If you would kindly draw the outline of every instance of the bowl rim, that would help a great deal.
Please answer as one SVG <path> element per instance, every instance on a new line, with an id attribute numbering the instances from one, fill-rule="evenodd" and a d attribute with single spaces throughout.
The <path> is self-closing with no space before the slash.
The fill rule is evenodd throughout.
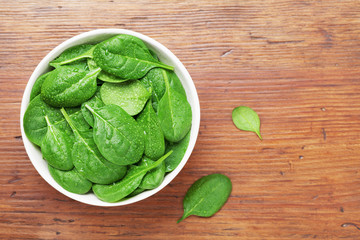
<path id="1" fill-rule="evenodd" d="M 84 203 L 89 205 L 106 207 L 115 206 L 121 206 L 131 204 L 145 199 L 155 194 L 160 191 L 172 181 L 176 177 L 186 164 L 195 146 L 198 135 L 200 124 L 200 105 L 198 95 L 193 80 L 183 64 L 170 50 L 156 40 L 145 35 L 131 30 L 111 28 L 105 29 L 98 29 L 78 34 L 64 41 L 49 52 L 39 63 L 31 75 L 28 81 L 22 98 L 20 114 L 20 123 L 21 133 L 25 149 L 32 164 L 41 177 L 51 186 L 61 193 L 70 198 L 79 202 Z M 149 48 L 157 48 L 165 59 L 172 62 L 181 82 L 186 91 L 188 100 L 192 109 L 192 124 L 189 144 L 184 156 L 179 165 L 171 172 L 167 173 L 161 185 L 154 189 L 145 191 L 133 197 L 118 202 L 112 203 L 105 202 L 99 199 L 92 193 L 88 193 L 83 195 L 72 193 L 62 188 L 51 176 L 47 167 L 46 161 L 42 159 L 39 147 L 29 141 L 24 131 L 23 124 L 23 117 L 30 101 L 30 92 L 37 78 L 50 69 L 48 63 L 62 53 L 66 49 L 84 43 L 92 42 L 91 40 L 103 35 L 108 38 L 118 34 L 128 34 L 140 38 Z M 46 170 L 44 170 L 44 163 L 46 166 Z M 39 153 L 41 159 L 39 162 Z"/>

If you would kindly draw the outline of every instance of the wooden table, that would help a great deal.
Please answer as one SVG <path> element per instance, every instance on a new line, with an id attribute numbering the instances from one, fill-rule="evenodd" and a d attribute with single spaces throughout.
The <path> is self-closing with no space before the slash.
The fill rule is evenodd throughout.
<path id="1" fill-rule="evenodd" d="M 0 204 L 0 239 L 265 239 L 360 239 L 360 163 L 359 159 L 360 115 L 360 5 L 358 1 L 283 0 L 277 1 L 232 0 L 224 1 L 31 1 L 2 1 L 0 3 Z M 124 207 L 103 208 L 85 205 L 70 199 L 55 190 L 42 179 L 31 164 L 23 146 L 20 130 L 20 102 L 29 77 L 41 59 L 58 44 L 79 33 L 100 28 L 125 28 L 143 33 L 161 42 L 177 55 L 191 74 L 198 91 L 201 107 L 201 125 L 196 147 L 182 172 L 161 192 L 143 201 Z M 233 185 L 231 197 L 221 211 L 211 218 L 190 217 L 178 225 L 176 221 L 182 214 L 182 199 L 189 186 L 200 177 L 212 173 L 223 173 L 231 178 Z M 261 119 L 262 142 L 253 133 L 240 131 L 232 124 L 231 113 L 233 108 L 244 104 L 257 111 Z"/>

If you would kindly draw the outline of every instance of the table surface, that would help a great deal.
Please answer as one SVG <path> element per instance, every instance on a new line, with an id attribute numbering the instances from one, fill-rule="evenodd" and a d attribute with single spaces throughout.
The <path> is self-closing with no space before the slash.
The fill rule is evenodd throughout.
<path id="1" fill-rule="evenodd" d="M 360 115 L 360 7 L 359 1 L 284 0 L 276 1 L 233 0 L 221 1 L 122 1 L 118 0 L 100 1 L 8 1 L 0 0 L 0 159 L 0 239 L 189 239 L 337 239 L 341 238 L 360 239 L 360 163 L 359 159 Z M 27 81 L 38 63 L 50 50 L 65 40 L 77 34 L 98 28 L 125 28 L 143 33 L 161 42 L 179 57 L 191 75 L 198 91 L 201 108 L 201 124 L 198 140 L 190 159 L 180 174 L 164 189 L 154 196 L 129 206 L 106 208 L 85 205 L 70 199 L 55 190 L 42 179 L 31 164 L 23 146 L 20 130 L 20 104 Z M 229 200 L 217 214 L 210 218 L 190 217 L 179 224 L 175 222 L 182 214 L 182 200 L 189 186 L 200 177 L 212 173 L 223 173 L 231 178 L 233 189 Z M 260 115 L 263 140 L 259 140 L 255 134 L 238 130 L 232 123 L 231 114 L 233 108 L 243 104 L 254 109 Z"/>

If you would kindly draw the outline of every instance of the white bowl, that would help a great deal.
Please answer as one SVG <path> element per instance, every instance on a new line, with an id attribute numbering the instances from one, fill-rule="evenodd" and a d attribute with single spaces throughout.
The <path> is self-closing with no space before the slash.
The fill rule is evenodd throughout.
<path id="1" fill-rule="evenodd" d="M 30 77 L 24 93 L 21 105 L 21 112 L 20 116 L 21 130 L 23 140 L 26 151 L 33 165 L 38 172 L 50 185 L 63 194 L 77 201 L 88 204 L 98 206 L 118 206 L 130 204 L 147 198 L 158 192 L 171 182 L 177 176 L 188 160 L 192 152 L 196 142 L 198 134 L 200 122 L 200 107 L 197 92 L 194 84 L 190 75 L 183 65 L 179 60 L 171 51 L 155 40 L 147 36 L 133 31 L 121 29 L 100 29 L 83 33 L 73 37 L 60 44 L 44 57 Z M 152 190 L 147 191 L 128 199 L 114 203 L 109 203 L 99 200 L 92 192 L 84 195 L 76 194 L 70 192 L 62 188 L 52 177 L 49 172 L 47 162 L 42 157 L 40 149 L 29 141 L 24 132 L 23 125 L 23 117 L 29 103 L 30 95 L 31 90 L 37 78 L 44 73 L 50 70 L 48 63 L 57 57 L 65 50 L 73 46 L 88 43 L 94 43 L 102 41 L 118 34 L 126 34 L 135 36 L 139 38 L 152 50 L 156 53 L 162 62 L 175 67 L 175 71 L 182 83 L 186 91 L 187 97 L 192 109 L 192 125 L 189 145 L 185 154 L 179 165 L 173 171 L 166 175 L 164 180 L 160 186 Z"/>

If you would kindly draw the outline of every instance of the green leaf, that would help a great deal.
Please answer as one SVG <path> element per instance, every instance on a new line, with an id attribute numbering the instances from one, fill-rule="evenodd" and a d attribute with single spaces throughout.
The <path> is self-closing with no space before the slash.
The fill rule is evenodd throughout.
<path id="1" fill-rule="evenodd" d="M 133 192 L 140 184 L 143 178 L 148 171 L 155 168 L 161 164 L 172 152 L 169 152 L 166 154 L 150 166 L 131 166 L 131 167 L 125 177 L 120 181 L 114 184 L 106 185 L 94 184 L 92 188 L 95 195 L 101 200 L 107 202 L 115 202 L 119 201 L 127 196 Z"/>
<path id="2" fill-rule="evenodd" d="M 146 174 L 142 180 L 141 185 L 140 183 L 139 188 L 148 190 L 153 189 L 157 187 L 163 182 L 165 175 L 165 164 L 163 161 L 159 166 L 153 169 L 146 173 Z M 146 157 L 143 157 L 139 165 L 140 166 L 150 166 L 156 162 Z"/>
<path id="3" fill-rule="evenodd" d="M 54 60 L 49 63 L 49 65 L 58 68 L 59 66 L 75 62 L 82 60 L 86 58 L 92 58 L 93 51 L 95 47 L 95 46 L 87 44 L 82 44 L 84 45 L 80 45 L 72 47 L 66 50 L 58 57 Z"/>
<path id="4" fill-rule="evenodd" d="M 46 78 L 51 72 L 48 72 L 44 74 L 39 77 L 38 77 L 33 86 L 30 94 L 30 101 L 34 99 L 35 97 L 41 93 L 41 87 Z"/>
<path id="5" fill-rule="evenodd" d="M 130 80 L 128 79 L 124 79 L 116 76 L 112 74 L 108 73 L 104 71 L 101 71 L 97 77 L 99 79 L 105 82 L 116 83 L 124 82 Z M 87 62 L 90 70 L 94 70 L 94 69 L 98 68 L 98 66 L 94 60 L 89 58 Z"/>
<path id="6" fill-rule="evenodd" d="M 138 162 L 142 157 L 144 150 L 144 132 L 135 120 L 120 107 L 112 104 L 113 105 L 106 105 L 100 108 L 96 109 L 91 108 L 89 105 L 85 105 L 88 110 L 94 115 L 94 140 L 99 150 L 104 157 L 111 162 L 120 165 L 129 165 Z"/>
<path id="7" fill-rule="evenodd" d="M 232 189 L 232 185 L 230 180 L 227 176 L 220 174 L 212 174 L 201 178 L 194 183 L 188 190 L 185 196 L 183 201 L 184 213 L 182 217 L 178 221 L 178 223 L 190 216 L 193 215 L 204 217 L 210 217 L 220 210 L 227 200 L 230 195 Z"/>
<path id="8" fill-rule="evenodd" d="M 42 141 L 41 147 L 41 151 L 44 159 L 52 166 L 58 169 L 63 170 L 70 170 L 74 167 L 71 155 L 71 150 L 73 142 L 69 135 L 62 131 L 58 129 L 55 125 L 51 124 L 50 120 L 49 120 L 48 116 L 45 116 L 46 121 L 48 126 L 47 132 L 44 137 Z"/>
<path id="9" fill-rule="evenodd" d="M 118 35 L 98 44 L 93 53 L 96 64 L 105 71 L 124 79 L 138 79 L 142 77 L 151 69 L 155 67 L 161 67 L 166 69 L 173 70 L 173 67 L 164 64 L 154 59 L 146 46 L 139 38 L 128 35 Z"/>
<path id="10" fill-rule="evenodd" d="M 161 99 L 158 106 L 158 115 L 160 122 L 161 127 L 164 133 L 165 139 L 171 142 L 177 142 L 184 138 L 189 131 L 191 127 L 192 118 L 192 114 L 191 107 L 187 100 L 185 96 L 171 88 L 169 82 L 167 78 L 165 78 L 166 91 L 164 95 Z"/>
<path id="11" fill-rule="evenodd" d="M 48 164 L 49 171 L 51 175 L 58 184 L 66 190 L 73 193 L 80 194 L 84 194 L 88 192 L 91 188 L 92 186 L 92 182 L 91 182 L 84 177 L 78 172 L 76 168 L 71 169 L 73 170 L 68 171 L 64 171 L 56 169 L 49 165 Z"/>
<path id="12" fill-rule="evenodd" d="M 179 142 L 173 143 L 169 142 L 166 147 L 166 152 L 170 151 L 171 150 L 174 152 L 165 160 L 166 172 L 170 172 L 174 170 L 179 164 L 182 160 L 185 154 L 189 144 L 190 139 L 190 135 L 191 131 L 189 131 L 185 137 L 181 140 Z"/>
<path id="13" fill-rule="evenodd" d="M 62 107 L 61 112 L 64 116 L 66 120 L 69 124 L 73 131 L 75 136 L 75 142 L 72 149 L 72 155 L 73 163 L 76 168 L 83 176 L 89 180 L 94 183 L 105 184 L 109 184 L 119 180 L 125 175 L 127 168 L 124 166 L 120 166 L 112 163 L 106 160 L 101 154 L 95 144 L 92 131 L 89 130 L 85 131 L 80 131 L 76 128 L 74 124 L 64 109 Z"/>
<path id="14" fill-rule="evenodd" d="M 252 109 L 248 107 L 244 106 L 235 107 L 232 113 L 232 119 L 236 127 L 240 129 L 241 130 L 255 132 L 262 141 L 262 138 L 260 134 L 260 120 L 258 114 Z"/>
<path id="15" fill-rule="evenodd" d="M 132 116 L 138 114 L 144 107 L 147 101 L 150 96 L 150 94 L 141 83 L 137 80 L 131 80 L 121 83 L 104 83 L 101 87 L 100 92 L 102 101 L 107 105 L 110 104 L 114 104 L 119 106 Z"/>
<path id="16" fill-rule="evenodd" d="M 83 103 L 82 103 L 81 107 L 81 111 L 84 118 L 88 124 L 92 127 L 94 127 L 94 118 L 91 112 L 87 109 L 85 105 L 87 105 L 94 109 L 96 109 L 104 106 L 105 105 L 102 101 L 100 95 L 100 87 L 98 87 L 98 89 L 94 96 L 90 99 Z"/>
<path id="17" fill-rule="evenodd" d="M 164 138 L 158 117 L 154 111 L 150 100 L 149 100 L 142 112 L 138 116 L 136 120 L 141 128 L 142 128 L 145 134 L 145 152 L 144 152 L 146 156 L 152 159 L 156 159 L 160 157 L 164 154 L 165 150 L 165 142 Z"/>

